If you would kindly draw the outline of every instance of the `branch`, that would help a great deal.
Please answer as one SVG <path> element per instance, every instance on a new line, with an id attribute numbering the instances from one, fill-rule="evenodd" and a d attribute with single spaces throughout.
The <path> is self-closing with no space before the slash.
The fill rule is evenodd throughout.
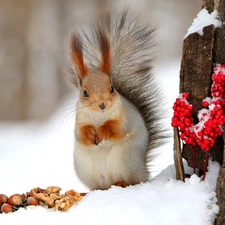
<path id="1" fill-rule="evenodd" d="M 176 126 L 174 129 L 174 159 L 176 171 L 176 179 L 179 180 L 184 181 L 184 170 L 182 158 L 180 142 L 179 134 L 178 129 Z"/>

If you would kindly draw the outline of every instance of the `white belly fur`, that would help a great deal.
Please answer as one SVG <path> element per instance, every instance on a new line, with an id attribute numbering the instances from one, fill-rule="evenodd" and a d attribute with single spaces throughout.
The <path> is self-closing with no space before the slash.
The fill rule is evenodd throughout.
<path id="1" fill-rule="evenodd" d="M 94 146 L 91 148 L 87 148 L 76 142 L 75 147 L 75 152 L 74 156 L 75 160 L 75 167 L 78 177 L 91 189 L 97 189 L 95 188 L 105 189 L 105 187 L 109 188 L 109 184 L 110 184 L 112 179 L 112 175 L 110 172 L 111 170 L 111 173 L 114 169 L 110 164 L 110 162 L 114 159 L 110 159 L 110 146 L 107 146 L 107 143 L 101 146 Z"/>
<path id="2" fill-rule="evenodd" d="M 146 157 L 146 141 L 144 136 L 139 137 L 129 137 L 125 140 L 118 144 L 107 141 L 101 146 L 95 146 L 88 148 L 84 146 L 79 143 L 75 143 L 74 159 L 75 169 L 78 176 L 84 184 L 88 186 L 91 190 L 96 189 L 108 189 L 113 184 L 120 181 L 124 181 L 128 184 L 143 182 L 147 181 L 148 177 L 148 174 L 145 161 Z"/>

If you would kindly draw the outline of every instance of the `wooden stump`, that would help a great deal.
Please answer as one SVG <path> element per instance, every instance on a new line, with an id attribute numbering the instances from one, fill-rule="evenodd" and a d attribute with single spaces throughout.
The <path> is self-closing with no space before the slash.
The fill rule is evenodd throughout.
<path id="1" fill-rule="evenodd" d="M 183 46 L 183 50 L 181 66 L 180 75 L 180 93 L 187 92 L 189 93 L 189 102 L 194 106 L 193 115 L 195 124 L 198 122 L 197 115 L 198 111 L 202 108 L 202 100 L 207 97 L 211 97 L 211 90 L 213 67 L 213 58 L 214 38 L 215 30 L 213 25 L 211 25 L 203 28 L 203 36 L 197 33 L 193 33 L 188 36 L 184 41 Z M 222 138 L 218 138 L 215 146 L 211 150 L 210 152 L 213 159 L 222 163 L 222 157 L 221 153 L 223 148 L 223 142 Z M 196 163 L 196 167 L 203 170 L 205 154 L 199 147 L 195 147 Z M 188 146 L 184 145 L 182 156 L 186 159 L 189 166 L 192 167 L 193 162 L 191 149 Z"/>
<path id="2" fill-rule="evenodd" d="M 180 74 L 180 93 L 188 92 L 190 97 L 189 102 L 193 105 L 194 109 L 193 114 L 195 124 L 198 122 L 197 113 L 202 107 L 201 103 L 204 98 L 211 96 L 211 90 L 213 67 L 217 64 L 225 64 L 225 55 L 224 51 L 225 47 L 225 25 L 215 30 L 213 25 L 204 27 L 202 36 L 197 33 L 190 34 L 184 41 L 183 46 L 183 51 Z M 222 166 L 219 173 L 216 191 L 217 192 L 218 204 L 220 209 L 215 225 L 225 225 L 225 144 L 225 135 L 223 132 L 223 137 L 218 137 L 215 145 L 210 151 L 213 160 L 218 161 Z M 225 1 L 219 0 L 202 0 L 203 8 L 207 9 L 211 13 L 215 8 L 219 13 L 219 18 L 223 23 L 225 20 Z M 195 149 L 196 161 L 196 167 L 203 171 L 204 160 L 205 154 L 200 148 L 196 147 Z M 182 155 L 188 161 L 188 165 L 192 167 L 193 160 L 192 159 L 192 153 L 188 146 L 184 145 Z M 225 132 L 225 125 L 223 129 Z"/>

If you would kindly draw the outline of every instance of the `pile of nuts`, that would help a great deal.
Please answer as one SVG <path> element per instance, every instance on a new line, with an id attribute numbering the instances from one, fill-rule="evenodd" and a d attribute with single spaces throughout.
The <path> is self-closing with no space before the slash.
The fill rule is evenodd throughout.
<path id="1" fill-rule="evenodd" d="M 25 194 L 16 194 L 12 195 L 8 198 L 5 194 L 0 194 L 0 213 L 8 213 L 17 211 L 20 208 L 26 208 L 40 205 L 44 207 L 45 208 L 55 208 L 55 210 L 66 211 L 78 201 L 82 200 L 82 194 L 78 193 L 74 190 L 70 190 L 64 193 L 65 194 L 60 194 L 61 188 L 56 186 L 50 186 L 45 189 L 37 188 L 35 188 Z"/>

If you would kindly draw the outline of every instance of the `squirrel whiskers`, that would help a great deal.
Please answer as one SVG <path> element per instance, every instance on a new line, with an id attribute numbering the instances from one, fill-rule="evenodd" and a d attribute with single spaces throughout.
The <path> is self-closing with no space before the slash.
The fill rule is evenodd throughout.
<path id="1" fill-rule="evenodd" d="M 81 181 L 91 189 L 107 189 L 113 184 L 122 183 L 127 185 L 131 185 L 147 181 L 149 177 L 148 163 L 151 159 L 150 152 L 162 144 L 167 136 L 164 130 L 160 126 L 160 121 L 161 117 L 159 112 L 160 92 L 155 82 L 155 77 L 151 74 L 152 50 L 154 48 L 153 39 L 155 28 L 150 26 L 140 18 L 136 17 L 127 10 L 122 13 L 113 19 L 109 13 L 104 15 L 97 20 L 90 30 L 79 34 L 75 32 L 72 36 L 70 46 L 74 73 L 73 82 L 79 89 L 79 98 L 77 104 L 75 134 L 74 163 L 76 172 Z"/>

